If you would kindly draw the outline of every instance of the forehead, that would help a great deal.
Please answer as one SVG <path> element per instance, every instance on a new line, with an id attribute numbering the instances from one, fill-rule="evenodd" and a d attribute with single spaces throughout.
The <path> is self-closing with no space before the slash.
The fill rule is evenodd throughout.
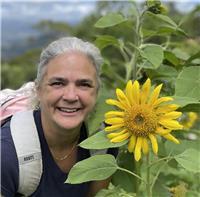
<path id="1" fill-rule="evenodd" d="M 88 56 L 79 52 L 67 52 L 57 56 L 50 61 L 47 65 L 46 71 L 45 78 L 59 77 L 66 78 L 74 78 L 72 79 L 81 78 L 88 78 L 94 80 L 96 80 L 97 76 L 96 69 L 91 60 Z"/>

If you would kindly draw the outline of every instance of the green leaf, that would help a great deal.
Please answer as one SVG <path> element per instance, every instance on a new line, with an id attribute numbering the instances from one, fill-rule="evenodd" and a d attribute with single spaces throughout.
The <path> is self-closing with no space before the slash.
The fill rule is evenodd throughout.
<path id="1" fill-rule="evenodd" d="M 179 65 L 180 61 L 171 51 L 164 51 L 164 55 L 165 59 L 166 59 L 171 63 L 176 66 Z"/>
<path id="2" fill-rule="evenodd" d="M 176 48 L 172 50 L 172 51 L 176 57 L 182 60 L 186 60 L 184 61 L 188 60 L 189 56 L 190 57 L 184 50 L 183 52 L 180 48 Z"/>
<path id="3" fill-rule="evenodd" d="M 175 159 L 181 166 L 190 171 L 195 172 L 200 172 L 200 154 L 199 150 L 192 149 L 188 149 L 186 150 L 181 154 L 176 156 Z"/>
<path id="4" fill-rule="evenodd" d="M 115 185 L 117 185 L 123 188 L 127 191 L 129 192 L 133 192 L 137 191 L 137 179 L 133 176 L 126 172 L 119 170 L 112 176 L 112 183 Z M 121 167 L 133 172 L 135 172 L 136 165 L 135 162 L 133 154 L 132 154 L 127 151 L 120 151 L 117 158 L 118 164 Z"/>
<path id="5" fill-rule="evenodd" d="M 171 97 L 174 99 L 171 103 L 170 101 L 170 103 L 178 104 L 180 107 L 184 107 L 190 104 L 199 104 L 198 99 L 193 98 L 189 97 L 174 96 Z"/>
<path id="6" fill-rule="evenodd" d="M 200 51 L 190 57 L 185 63 L 185 66 L 187 66 L 187 64 L 188 64 L 194 60 L 200 58 Z"/>
<path id="7" fill-rule="evenodd" d="M 127 140 L 123 141 L 125 142 L 115 143 L 111 143 L 107 137 L 106 136 L 106 132 L 104 131 L 100 131 L 98 132 L 92 136 L 88 138 L 79 144 L 80 147 L 87 149 L 104 149 L 114 147 L 118 147 L 122 146 L 127 143 Z"/>
<path id="8" fill-rule="evenodd" d="M 110 45 L 115 45 L 113 46 L 119 47 L 119 43 L 117 39 L 115 37 L 108 35 L 102 35 L 104 36 L 99 36 L 95 41 L 96 46 L 101 50 L 106 47 Z"/>
<path id="9" fill-rule="evenodd" d="M 176 96 L 189 97 L 194 98 L 200 100 L 200 67 L 194 66 L 190 67 L 188 67 L 183 69 L 181 73 L 179 75 L 176 81 L 175 86 L 175 94 Z"/>
<path id="10" fill-rule="evenodd" d="M 110 27 L 117 25 L 123 22 L 127 21 L 128 20 L 124 18 L 121 14 L 114 13 L 110 13 L 102 17 L 96 22 L 95 27 L 99 28 L 103 28 Z"/>
<path id="11" fill-rule="evenodd" d="M 186 112 L 193 112 L 200 113 L 200 102 L 196 103 L 194 103 L 186 105 L 186 106 L 181 108 L 181 111 Z"/>
<path id="12" fill-rule="evenodd" d="M 178 143 L 178 145 L 170 141 L 166 141 L 165 143 L 165 147 L 167 155 L 170 155 L 175 156 L 181 154 L 184 150 L 189 149 L 194 149 L 198 151 L 199 149 L 199 147 L 200 141 L 198 140 L 193 141 L 189 140 L 181 140 L 179 145 Z M 174 132 L 176 132 L 175 130 Z"/>
<path id="13" fill-rule="evenodd" d="M 159 14 L 154 14 L 155 17 L 160 20 L 164 22 L 169 24 L 174 27 L 177 27 L 177 25 L 172 19 L 165 15 Z"/>
<path id="14" fill-rule="evenodd" d="M 162 65 L 164 66 L 161 66 L 157 69 L 156 70 L 148 69 L 145 71 L 147 72 L 149 77 L 155 79 L 166 79 L 171 81 L 173 79 L 171 78 L 176 78 L 178 74 L 178 73 L 175 68 L 174 68 L 170 66 Z"/>
<path id="15" fill-rule="evenodd" d="M 141 56 L 148 60 L 154 67 L 155 69 L 159 67 L 163 60 L 164 54 L 163 55 L 163 50 L 161 46 L 154 44 L 146 44 L 140 51 Z"/>
<path id="16" fill-rule="evenodd" d="M 114 156 L 107 154 L 103 155 L 96 155 L 89 158 L 81 161 L 75 164 L 70 171 L 67 179 L 64 183 L 77 184 L 89 181 L 98 180 L 103 180 L 111 176 L 117 169 L 117 167 L 118 167 L 115 159 Z"/>

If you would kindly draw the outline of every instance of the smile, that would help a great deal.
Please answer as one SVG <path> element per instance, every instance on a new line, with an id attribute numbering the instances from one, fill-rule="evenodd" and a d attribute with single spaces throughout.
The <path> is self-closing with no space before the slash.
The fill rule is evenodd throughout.
<path id="1" fill-rule="evenodd" d="M 72 113 L 76 112 L 80 110 L 80 108 L 68 108 L 58 107 L 59 110 L 63 112 Z"/>

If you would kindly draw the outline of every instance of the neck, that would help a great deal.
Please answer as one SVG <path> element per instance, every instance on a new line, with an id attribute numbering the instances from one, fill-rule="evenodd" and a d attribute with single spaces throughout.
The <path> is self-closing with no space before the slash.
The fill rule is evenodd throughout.
<path id="1" fill-rule="evenodd" d="M 79 138 L 80 133 L 81 125 L 73 129 L 69 130 L 68 130 L 61 128 L 54 128 L 56 127 L 49 124 L 45 124 L 45 122 L 42 118 L 42 123 L 44 135 L 48 144 L 49 148 L 57 149 L 60 150 L 73 146 L 74 142 L 75 143 Z"/>

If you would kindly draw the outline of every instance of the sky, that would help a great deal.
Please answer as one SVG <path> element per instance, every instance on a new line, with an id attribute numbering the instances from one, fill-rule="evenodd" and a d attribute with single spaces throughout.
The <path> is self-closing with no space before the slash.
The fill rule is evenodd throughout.
<path id="1" fill-rule="evenodd" d="M 15 39 L 24 39 L 28 33 L 32 33 L 32 35 L 37 32 L 31 27 L 36 23 L 41 20 L 46 20 L 61 21 L 66 22 L 72 25 L 76 24 L 82 20 L 86 16 L 95 11 L 95 5 L 98 0 L 61 0 L 63 1 L 55 0 L 54 1 L 48 0 L 1 0 L 1 25 L 2 41 L 2 45 L 4 45 L 11 41 Z M 194 8 L 195 4 L 200 4 L 200 0 L 177 0 L 176 4 L 179 10 L 185 11 L 189 11 Z M 13 31 L 16 34 L 13 37 Z"/>

